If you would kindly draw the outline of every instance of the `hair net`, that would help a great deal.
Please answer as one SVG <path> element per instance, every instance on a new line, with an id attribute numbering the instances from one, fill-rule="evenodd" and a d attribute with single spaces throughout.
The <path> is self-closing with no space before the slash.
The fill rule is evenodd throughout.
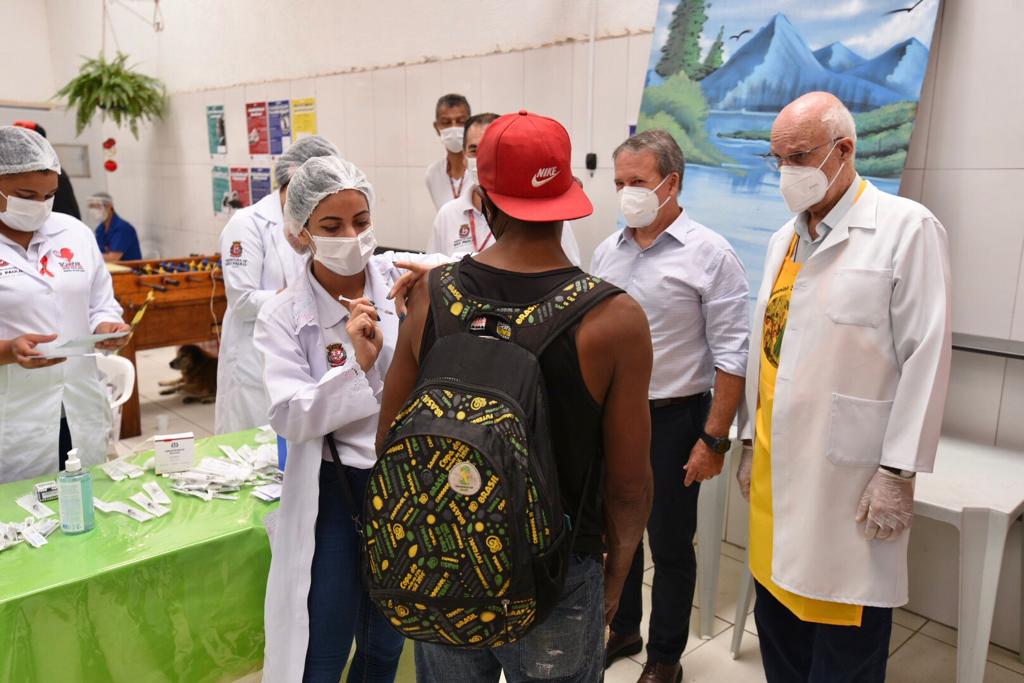
<path id="1" fill-rule="evenodd" d="M 286 150 L 278 159 L 274 168 L 274 180 L 278 189 L 288 185 L 295 173 L 302 164 L 311 158 L 330 156 L 341 156 L 340 152 L 335 145 L 325 138 L 320 136 L 312 136 L 301 139 Z"/>
<path id="2" fill-rule="evenodd" d="M 344 190 L 356 190 L 366 195 L 368 207 L 372 210 L 374 202 L 374 192 L 365 174 L 353 164 L 337 156 L 313 157 L 305 162 L 294 174 L 289 185 L 284 211 L 284 226 L 286 235 L 298 236 L 314 211 L 323 199 L 328 196 Z"/>
<path id="3" fill-rule="evenodd" d="M 0 126 L 0 175 L 7 175 L 37 171 L 48 171 L 60 172 L 60 163 L 56 153 L 47 140 L 34 131 L 25 128 L 13 126 Z"/>
<path id="4" fill-rule="evenodd" d="M 108 205 L 112 205 L 112 198 L 110 194 L 105 192 L 96 192 L 89 196 L 88 201 L 93 202 L 97 202 L 102 203 Z"/>

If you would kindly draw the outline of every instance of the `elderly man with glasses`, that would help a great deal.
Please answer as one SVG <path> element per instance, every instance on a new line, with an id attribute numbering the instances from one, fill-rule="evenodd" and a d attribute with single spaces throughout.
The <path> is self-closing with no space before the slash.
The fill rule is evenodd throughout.
<path id="1" fill-rule="evenodd" d="M 753 419 L 754 453 L 742 459 L 737 479 L 751 506 L 749 558 L 757 592 L 755 615 L 768 683 L 799 681 L 884 681 L 893 608 L 908 601 L 907 544 L 913 515 L 914 473 L 931 471 L 938 439 L 950 365 L 950 271 L 946 231 L 933 214 L 916 202 L 884 193 L 859 176 L 855 168 L 856 134 L 853 118 L 840 101 L 826 92 L 803 95 L 783 109 L 772 126 L 770 160 L 780 171 L 780 191 L 795 217 L 772 236 L 753 320 L 747 367 L 746 398 Z"/>

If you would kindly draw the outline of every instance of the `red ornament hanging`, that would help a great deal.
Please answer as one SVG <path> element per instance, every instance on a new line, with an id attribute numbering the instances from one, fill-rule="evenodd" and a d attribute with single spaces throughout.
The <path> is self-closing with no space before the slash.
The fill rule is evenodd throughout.
<path id="1" fill-rule="evenodd" d="M 109 150 L 113 148 L 116 144 L 116 140 L 111 137 L 105 140 L 102 145 L 105 150 Z"/>
<path id="2" fill-rule="evenodd" d="M 113 172 L 117 170 L 118 164 L 113 159 L 109 159 L 104 162 L 104 166 L 105 170 L 109 172 Z"/>

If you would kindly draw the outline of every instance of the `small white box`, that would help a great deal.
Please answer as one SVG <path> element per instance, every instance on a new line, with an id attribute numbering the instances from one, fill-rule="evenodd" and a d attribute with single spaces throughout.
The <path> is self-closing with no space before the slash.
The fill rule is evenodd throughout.
<path id="1" fill-rule="evenodd" d="M 154 437 L 155 453 L 155 470 L 157 474 L 186 471 L 192 468 L 194 457 L 194 445 L 195 439 L 192 431 L 178 434 L 164 435 L 158 435 Z"/>

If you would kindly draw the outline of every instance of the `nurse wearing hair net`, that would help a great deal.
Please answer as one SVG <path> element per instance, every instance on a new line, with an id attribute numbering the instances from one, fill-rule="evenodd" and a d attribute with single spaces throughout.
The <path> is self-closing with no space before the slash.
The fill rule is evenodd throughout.
<path id="1" fill-rule="evenodd" d="M 240 431 L 265 424 L 269 405 L 262 379 L 262 363 L 253 346 L 253 331 L 257 315 L 264 304 L 291 281 L 303 261 L 287 243 L 283 233 L 283 207 L 292 175 L 307 159 L 340 154 L 337 148 L 322 136 L 306 137 L 288 148 L 278 160 L 273 170 L 275 185 L 278 189 L 251 206 L 240 209 L 229 220 L 220 237 L 221 262 L 228 304 L 224 319 L 218 368 L 217 398 L 215 406 L 215 434 Z"/>
<path id="2" fill-rule="evenodd" d="M 289 441 L 280 511 L 274 534 L 265 609 L 266 644 L 264 682 L 339 681 L 354 636 L 356 648 L 348 681 L 393 681 L 404 640 L 369 602 L 359 579 L 359 544 L 352 518 L 354 512 L 342 486 L 326 439 L 333 440 L 358 511 L 375 455 L 374 444 L 382 382 L 392 358 L 400 320 L 387 293 L 401 272 L 392 264 L 396 254 L 373 255 L 376 244 L 372 218 L 375 193 L 363 173 L 351 163 L 334 156 L 309 159 L 292 177 L 284 210 L 285 235 L 296 250 L 307 256 L 303 267 L 285 290 L 261 307 L 256 323 L 255 344 L 264 359 L 266 387 L 270 398 L 270 424 Z M 447 259 L 440 256 L 418 256 L 420 263 L 437 265 Z"/>
<path id="3" fill-rule="evenodd" d="M 104 461 L 112 416 L 105 391 L 101 386 L 94 357 L 44 358 L 45 348 L 94 333 L 127 332 L 121 309 L 114 298 L 111 280 L 90 228 L 71 216 L 51 212 L 61 166 L 53 149 L 37 132 L 5 125 L 0 128 L 0 340 L 0 468 L 0 484 L 57 472 L 72 445 L 78 449 L 84 466 Z M 124 338 L 97 343 L 98 348 L 113 349 L 124 343 Z"/>

